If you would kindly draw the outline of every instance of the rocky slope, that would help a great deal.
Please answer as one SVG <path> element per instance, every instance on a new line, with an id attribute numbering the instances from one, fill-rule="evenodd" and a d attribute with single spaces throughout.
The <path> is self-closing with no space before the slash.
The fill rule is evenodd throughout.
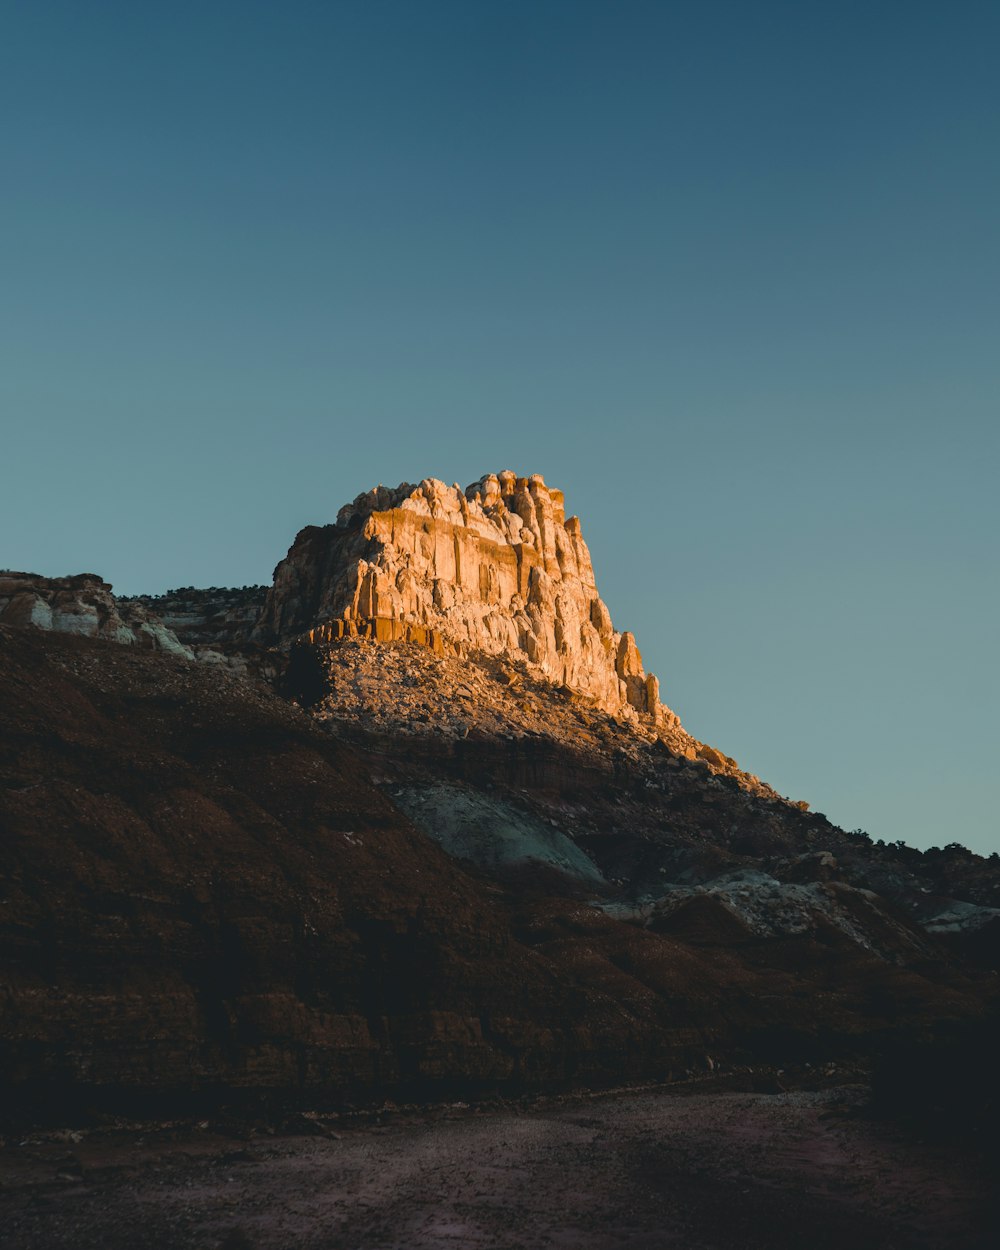
<path id="1" fill-rule="evenodd" d="M 420 808 L 399 783 L 373 785 L 372 772 L 392 766 L 388 757 L 362 756 L 251 677 L 95 640 L 0 629 L 0 816 L 4 1009 L 0 1021 L 4 1105 L 63 1114 L 70 1106 L 130 1104 L 142 1095 L 194 1100 L 259 1091 L 287 1097 L 346 1099 L 654 1078 L 719 1061 L 731 1063 L 857 1055 L 879 1034 L 982 1013 L 985 981 L 940 957 L 901 916 L 885 951 L 870 949 L 830 927 L 766 941 L 711 920 L 699 932 L 643 929 L 586 900 L 608 898 L 605 884 L 580 882 L 541 863 L 491 875 L 447 854 L 407 814 Z"/>
<path id="2" fill-rule="evenodd" d="M 703 935 L 709 918 L 725 942 L 738 933 L 775 936 L 830 931 L 901 963 L 930 948 L 911 931 L 913 922 L 993 966 L 1000 932 L 1000 866 L 956 847 L 924 856 L 906 847 L 878 845 L 862 832 L 847 833 L 750 776 L 725 774 L 699 755 L 691 758 L 649 727 L 604 713 L 565 690 L 556 693 L 529 664 L 479 656 L 458 660 L 403 643 L 350 640 L 294 651 L 300 662 L 288 673 L 309 693 L 299 696 L 315 719 L 370 758 L 372 774 L 427 834 L 492 874 L 547 864 L 592 894 L 595 905 L 636 923 Z"/>
<path id="3" fill-rule="evenodd" d="M 509 910 L 483 882 L 463 872 L 372 786 L 359 760 L 301 713 L 247 678 L 81 639 L 2 632 L 2 769 L 4 1009 L 0 1029 L 6 1099 L 41 1099 L 214 1089 L 326 1090 L 340 1097 L 448 1082 L 527 1081 L 600 1071 L 615 1040 L 630 1036 L 635 1070 L 677 1059 L 701 1039 L 691 1015 L 677 1015 L 665 1033 L 634 1003 L 623 1034 L 622 998 L 577 975 L 558 952 L 551 958 L 514 938 Z"/>

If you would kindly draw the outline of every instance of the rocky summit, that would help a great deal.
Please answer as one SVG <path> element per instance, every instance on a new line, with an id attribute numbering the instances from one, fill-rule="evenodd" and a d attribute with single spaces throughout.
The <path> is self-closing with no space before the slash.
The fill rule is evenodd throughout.
<path id="1" fill-rule="evenodd" d="M 677 716 L 660 701 L 659 680 L 645 671 L 634 634 L 617 631 L 598 591 L 591 558 L 577 516 L 566 517 L 563 491 L 547 487 L 540 474 L 524 477 L 506 471 L 487 475 L 463 490 L 434 479 L 393 489 L 377 486 L 340 509 L 335 525 L 304 528 L 278 568 L 252 639 L 268 647 L 324 647 L 357 637 L 380 642 L 406 641 L 476 665 L 489 660 L 523 667 L 551 692 L 560 692 L 629 724 L 641 735 L 661 738 L 689 758 L 701 757 L 715 770 L 742 776 L 734 759 L 686 734 Z"/>
<path id="2" fill-rule="evenodd" d="M 580 523 L 541 477 L 500 472 L 462 489 L 431 479 L 362 493 L 329 524 L 301 530 L 268 586 L 192 588 L 121 600 L 101 578 L 0 572 L 0 811 L 5 1007 L 0 1026 L 4 1097 L 30 1117 L 51 1097 L 98 1106 L 136 1097 L 202 1101 L 227 1096 L 336 1101 L 605 1084 L 746 1067 L 867 1062 L 890 1045 L 952 1027 L 975 1028 L 995 1010 L 1000 943 L 1000 863 L 970 854 L 948 832 L 929 853 L 839 828 L 687 733 L 643 665 L 635 637 L 615 627 L 600 594 Z"/>
<path id="3" fill-rule="evenodd" d="M 256 636 L 269 644 L 307 632 L 317 641 L 354 636 L 417 641 L 460 655 L 469 653 L 524 658 L 553 683 L 590 698 L 602 709 L 626 716 L 645 715 L 657 723 L 677 724 L 676 717 L 660 703 L 657 678 L 644 672 L 634 636 L 616 631 L 598 592 L 592 563 L 577 516 L 565 517 L 563 492 L 548 488 L 540 475 L 520 477 L 508 471 L 485 476 L 464 491 L 433 479 L 393 489 L 377 487 L 340 509 L 335 526 L 305 528 L 278 569 Z"/>

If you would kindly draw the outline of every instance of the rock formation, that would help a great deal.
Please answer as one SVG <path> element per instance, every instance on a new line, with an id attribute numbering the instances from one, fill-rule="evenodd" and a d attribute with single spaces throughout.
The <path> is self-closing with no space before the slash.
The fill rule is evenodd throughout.
<path id="1" fill-rule="evenodd" d="M 7 570 L 0 573 L 0 624 L 15 627 L 32 626 L 43 630 L 94 638 L 161 651 L 191 659 L 194 653 L 179 641 L 175 634 L 139 602 L 119 600 L 112 594 L 112 586 L 93 574 L 83 574 L 61 578 L 45 578 L 32 574 Z"/>
<path id="2" fill-rule="evenodd" d="M 656 724 L 678 726 L 677 717 L 660 703 L 657 678 L 645 673 L 634 636 L 616 631 L 608 610 L 598 593 L 591 559 L 577 516 L 565 517 L 563 492 L 547 487 L 540 475 L 521 477 L 509 471 L 484 477 L 463 491 L 434 479 L 389 489 L 379 485 L 340 510 L 336 524 L 303 529 L 278 569 L 255 636 L 268 644 L 307 634 L 317 642 L 361 635 L 381 640 L 406 639 L 459 655 L 470 652 L 524 659 L 550 680 L 592 700 L 598 708 L 626 717 L 647 716 Z"/>

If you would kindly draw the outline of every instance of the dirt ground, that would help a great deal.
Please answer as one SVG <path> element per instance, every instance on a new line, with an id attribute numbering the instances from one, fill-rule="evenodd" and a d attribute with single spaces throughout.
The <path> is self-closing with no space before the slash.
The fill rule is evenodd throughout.
<path id="1" fill-rule="evenodd" d="M 280 1130 L 214 1122 L 42 1133 L 8 1140 L 0 1154 L 0 1243 L 9 1250 L 123 1250 L 141 1246 L 156 1250 L 610 1250 L 834 1250 L 972 1249 L 1000 1244 L 999 1214 L 983 1162 L 871 1118 L 862 1086 L 842 1087 L 774 1094 L 637 1091 L 486 1110 L 463 1107 L 394 1111 L 371 1117 L 295 1117 Z"/>

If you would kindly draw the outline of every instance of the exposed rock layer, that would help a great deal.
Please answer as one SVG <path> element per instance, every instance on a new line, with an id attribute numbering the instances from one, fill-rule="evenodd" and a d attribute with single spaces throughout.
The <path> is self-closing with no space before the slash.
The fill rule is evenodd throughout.
<path id="1" fill-rule="evenodd" d="M 112 594 L 112 586 L 93 574 L 82 574 L 60 578 L 45 578 L 34 574 L 7 571 L 0 573 L 0 624 L 10 627 L 34 627 L 43 630 L 101 639 L 126 645 L 134 645 L 192 659 L 194 653 L 179 641 L 175 633 L 167 627 L 140 602 L 119 600 Z"/>
<path id="2" fill-rule="evenodd" d="M 336 525 L 304 528 L 278 568 L 256 636 L 269 643 L 308 633 L 318 642 L 361 633 L 385 640 L 403 637 L 445 649 L 524 658 L 554 683 L 591 698 L 601 709 L 628 716 L 647 715 L 656 723 L 677 725 L 676 717 L 660 703 L 657 679 L 646 673 L 633 635 L 616 631 L 597 590 L 593 566 L 577 517 L 565 517 L 562 491 L 548 488 L 540 476 L 520 477 L 509 471 L 486 476 L 463 491 L 433 479 L 393 489 L 378 487 L 341 509 Z"/>

